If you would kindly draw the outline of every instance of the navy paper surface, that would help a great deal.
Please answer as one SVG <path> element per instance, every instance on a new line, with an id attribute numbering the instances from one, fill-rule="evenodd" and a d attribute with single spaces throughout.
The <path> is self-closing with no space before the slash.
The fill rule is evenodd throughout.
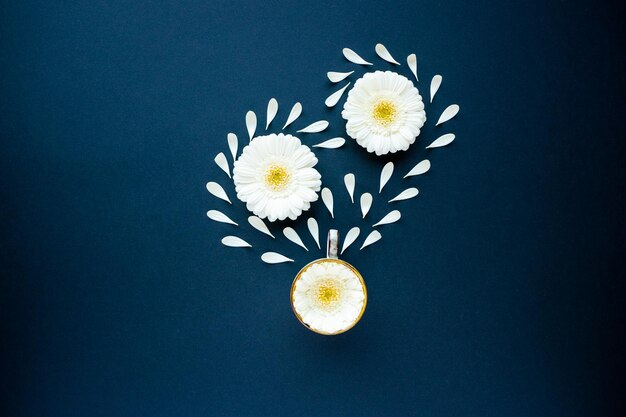
<path id="1" fill-rule="evenodd" d="M 0 13 L 0 156 L 2 379 L 2 416 L 605 416 L 623 414 L 624 336 L 624 99 L 623 6 L 577 1 L 472 2 L 364 1 L 334 2 L 139 1 L 5 2 Z M 328 111 L 322 102 L 333 91 L 325 72 L 355 69 L 340 54 L 348 46 L 385 69 L 373 52 L 377 41 L 386 45 L 407 74 L 406 55 L 417 53 L 422 96 L 435 73 L 444 79 L 419 141 L 404 154 L 378 160 L 350 140 L 339 150 L 316 150 L 324 183 L 335 192 L 335 222 L 319 202 L 312 209 L 322 231 L 370 225 L 391 209 L 382 203 L 411 185 L 420 189 L 418 198 L 397 204 L 403 215 L 401 222 L 381 228 L 382 242 L 359 252 L 363 236 L 342 257 L 360 270 L 368 284 L 369 303 L 361 323 L 344 335 L 326 338 L 308 331 L 294 318 L 289 302 L 291 280 L 301 266 L 320 256 L 306 231 L 305 216 L 293 224 L 312 251 L 308 253 L 284 239 L 275 225 L 276 241 L 246 227 L 247 211 L 212 198 L 205 190 L 206 181 L 229 182 L 211 160 L 220 151 L 227 153 L 226 134 L 234 131 L 245 144 L 244 112 L 254 108 L 264 128 L 266 101 L 275 96 L 281 106 L 275 124 L 282 127 L 292 103 L 300 100 L 305 111 L 291 132 L 323 117 L 332 123 L 327 133 L 302 138 L 309 145 L 344 134 L 338 110 Z M 370 190 L 376 199 L 368 223 L 360 223 L 358 206 L 350 204 L 342 182 L 347 171 L 356 173 L 358 194 Z M 396 162 L 396 174 L 380 197 L 377 192 L 380 169 L 387 160 Z M 258 259 L 265 250 L 275 250 L 295 259 L 296 263 L 268 266 Z M 404 181 L 399 178 L 424 157 L 434 164 L 429 174 Z M 204 213 L 210 209 L 224 210 L 246 229 L 211 222 Z M 252 250 L 226 248 L 218 242 L 227 234 L 239 235 L 253 244 Z M 441 111 L 452 102 L 461 105 L 459 116 L 442 126 L 433 127 Z M 442 133 L 458 135 L 450 147 L 429 151 L 423 148 Z"/>

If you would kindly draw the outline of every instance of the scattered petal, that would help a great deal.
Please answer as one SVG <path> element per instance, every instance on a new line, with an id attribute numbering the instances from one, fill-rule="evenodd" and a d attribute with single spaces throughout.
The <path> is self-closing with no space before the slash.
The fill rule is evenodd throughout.
<path id="1" fill-rule="evenodd" d="M 393 173 L 394 169 L 394 165 L 393 162 L 388 162 L 383 168 L 381 172 L 380 178 L 380 182 L 379 193 L 380 193 L 391 177 Z"/>
<path id="2" fill-rule="evenodd" d="M 325 105 L 330 108 L 334 107 L 339 101 L 345 91 L 351 83 L 350 82 L 343 87 L 329 96 L 325 101 Z"/>
<path id="3" fill-rule="evenodd" d="M 221 241 L 222 244 L 229 247 L 252 247 L 249 243 L 238 237 L 234 236 L 225 236 Z"/>
<path id="4" fill-rule="evenodd" d="M 225 191 L 218 183 L 214 182 L 208 182 L 206 185 L 207 190 L 214 196 L 228 202 L 228 203 L 232 204 Z"/>
<path id="5" fill-rule="evenodd" d="M 330 149 L 334 149 L 339 148 L 345 144 L 345 139 L 340 137 L 336 137 L 338 138 L 333 138 L 320 143 L 312 146 L 315 147 Z"/>
<path id="6" fill-rule="evenodd" d="M 322 200 L 324 204 L 330 213 L 332 218 L 334 218 L 333 207 L 334 202 L 333 201 L 333 196 L 331 190 L 327 188 L 323 188 L 321 192 Z"/>
<path id="7" fill-rule="evenodd" d="M 365 240 L 360 249 L 361 250 L 370 245 L 378 241 L 382 238 L 381 233 L 376 230 L 374 230 L 367 236 Z"/>
<path id="8" fill-rule="evenodd" d="M 354 203 L 355 178 L 355 175 L 351 173 L 344 175 L 344 182 L 352 203 Z"/>
<path id="9" fill-rule="evenodd" d="M 389 203 L 397 201 L 400 201 L 410 199 L 416 197 L 419 193 L 418 189 L 413 187 L 405 190 L 389 201 Z"/>
<path id="10" fill-rule="evenodd" d="M 216 210 L 209 210 L 207 213 L 208 218 L 209 218 L 214 221 L 224 223 L 231 224 L 237 226 L 239 225 L 228 217 L 228 216 L 221 212 Z"/>
<path id="11" fill-rule="evenodd" d="M 415 54 L 410 54 L 407 58 L 407 64 L 415 77 L 416 81 L 420 81 L 418 80 L 417 69 L 417 58 Z"/>
<path id="12" fill-rule="evenodd" d="M 343 245 L 341 252 L 341 254 L 357 239 L 360 233 L 360 231 L 359 227 L 352 227 L 348 232 L 344 240 Z"/>
<path id="13" fill-rule="evenodd" d="M 266 117 L 266 130 L 267 130 L 271 122 L 272 122 L 276 115 L 278 111 L 278 103 L 276 99 L 275 98 L 271 98 L 268 103 Z"/>
<path id="14" fill-rule="evenodd" d="M 248 111 L 245 118 L 247 130 L 249 135 L 250 141 L 253 138 L 256 130 L 257 124 L 257 119 L 256 114 L 252 111 Z"/>
<path id="15" fill-rule="evenodd" d="M 324 130 L 329 126 L 329 122 L 324 120 L 320 120 L 320 121 L 315 122 L 306 127 L 302 129 L 297 131 L 299 133 L 316 133 L 320 132 Z"/>
<path id="16" fill-rule="evenodd" d="M 230 170 L 228 162 L 224 153 L 220 152 L 214 159 L 214 161 L 218 166 L 221 169 L 227 174 L 229 178 L 231 177 Z"/>
<path id="17" fill-rule="evenodd" d="M 275 252 L 266 252 L 262 254 L 261 258 L 263 262 L 270 264 L 275 264 L 289 262 L 293 262 L 293 259 L 288 258 L 283 255 L 280 254 Z"/>
<path id="18" fill-rule="evenodd" d="M 319 227 L 317 222 L 314 218 L 310 217 L 307 221 L 308 230 L 315 241 L 318 247 L 318 249 L 321 249 L 319 237 Z"/>
<path id="19" fill-rule="evenodd" d="M 369 211 L 372 205 L 373 199 L 372 195 L 369 193 L 365 193 L 361 195 L 360 199 L 360 203 L 362 215 L 363 219 L 365 217 Z"/>
<path id="20" fill-rule="evenodd" d="M 388 62 L 393 64 L 400 65 L 400 63 L 395 60 L 384 45 L 383 45 L 379 43 L 375 45 L 375 50 L 378 56 L 382 59 Z"/>
<path id="21" fill-rule="evenodd" d="M 427 145 L 426 149 L 433 148 L 441 147 L 449 145 L 455 139 L 455 135 L 453 134 L 444 134 L 437 139 L 428 146 Z"/>
<path id="22" fill-rule="evenodd" d="M 355 71 L 345 72 L 334 72 L 330 71 L 332 72 L 327 72 L 327 76 L 329 80 L 333 83 L 337 83 L 342 81 L 351 75 Z"/>
<path id="23" fill-rule="evenodd" d="M 237 158 L 238 144 L 238 140 L 237 136 L 233 133 L 229 133 L 227 136 L 228 145 L 234 162 Z"/>
<path id="24" fill-rule="evenodd" d="M 430 89 L 430 102 L 432 103 L 435 96 L 442 82 L 442 76 L 440 75 L 435 75 L 432 80 L 431 82 Z"/>
<path id="25" fill-rule="evenodd" d="M 405 178 L 413 176 L 415 176 L 423 174 L 429 171 L 431 165 L 430 161 L 426 159 L 427 160 L 423 160 L 413 167 L 404 177 Z"/>
<path id="26" fill-rule="evenodd" d="M 267 226 L 262 219 L 256 216 L 249 216 L 248 219 L 249 224 L 254 228 L 259 231 L 273 238 L 275 238 L 273 234 L 270 231 Z"/>
<path id="27" fill-rule="evenodd" d="M 460 108 L 457 104 L 453 104 L 453 105 L 448 106 L 441 115 L 439 119 L 436 124 L 436 126 L 446 122 L 456 116 L 457 113 L 459 112 Z"/>
<path id="28" fill-rule="evenodd" d="M 296 120 L 301 114 L 303 109 L 301 103 L 297 102 L 298 103 L 295 103 L 291 110 L 287 120 L 283 128 L 284 129 Z"/>
<path id="29" fill-rule="evenodd" d="M 401 217 L 401 213 L 397 210 L 393 210 L 385 216 L 377 223 L 373 225 L 373 227 L 380 226 L 393 223 L 398 221 Z"/>
<path id="30" fill-rule="evenodd" d="M 356 64 L 363 65 L 372 65 L 372 63 L 366 61 L 362 58 L 355 52 L 352 50 L 348 48 L 344 48 L 342 52 L 343 52 L 344 57 L 349 61 Z"/>
<path id="31" fill-rule="evenodd" d="M 308 249 L 301 239 L 298 234 L 293 228 L 289 227 L 285 227 L 283 230 L 283 234 L 287 239 L 308 251 Z"/>

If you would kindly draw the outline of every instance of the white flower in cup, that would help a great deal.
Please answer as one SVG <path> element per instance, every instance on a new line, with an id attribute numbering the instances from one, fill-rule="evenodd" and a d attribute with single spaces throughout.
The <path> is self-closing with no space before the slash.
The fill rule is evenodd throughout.
<path id="1" fill-rule="evenodd" d="M 318 199 L 318 192 L 321 186 L 321 176 L 317 170 L 313 168 L 318 161 L 313 152 L 296 137 L 282 134 L 255 137 L 243 150 L 242 154 L 234 164 L 233 179 L 238 198 L 245 203 L 248 209 L 260 218 L 266 218 L 271 222 L 288 218 L 295 220 L 303 211 L 310 209 L 310 204 Z"/>
<path id="2" fill-rule="evenodd" d="M 292 288 L 292 305 L 295 313 L 301 322 L 315 332 L 328 335 L 342 333 L 353 327 L 360 319 L 364 311 L 366 303 L 366 289 L 363 281 L 356 271 L 343 261 L 330 259 L 316 261 L 306 266 L 298 275 L 294 281 Z"/>
<path id="3" fill-rule="evenodd" d="M 378 155 L 386 154 L 408 149 L 410 145 L 414 142 L 426 120 L 424 104 L 417 88 L 406 77 L 390 71 L 377 71 L 364 74 L 362 78 L 358 79 L 349 93 L 342 112 L 342 117 L 347 120 L 346 127 L 347 133 L 369 152 L 374 152 Z"/>

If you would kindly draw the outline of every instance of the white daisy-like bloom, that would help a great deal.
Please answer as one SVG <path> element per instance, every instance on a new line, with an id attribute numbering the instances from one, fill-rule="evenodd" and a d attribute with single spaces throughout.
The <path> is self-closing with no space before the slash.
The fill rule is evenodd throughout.
<path id="1" fill-rule="evenodd" d="M 356 140 L 359 145 L 376 154 L 380 155 L 407 150 L 415 141 L 426 120 L 423 100 L 418 90 L 408 78 L 390 71 L 378 71 L 367 73 L 355 82 L 354 87 L 350 90 L 342 112 L 342 117 L 347 121 L 346 130 L 349 136 Z"/>
<path id="2" fill-rule="evenodd" d="M 296 315 L 301 322 L 315 332 L 328 335 L 338 334 L 346 331 L 353 327 L 360 319 L 364 311 L 366 303 L 366 290 L 364 282 L 353 267 L 343 261 L 331 259 L 322 259 L 314 262 L 306 266 L 298 275 L 294 281 L 291 295 L 293 308 Z"/>
<path id="3" fill-rule="evenodd" d="M 246 204 L 247 209 L 261 218 L 266 218 L 271 222 L 288 218 L 294 220 L 304 211 L 310 209 L 310 204 L 318 199 L 318 192 L 321 186 L 321 175 L 314 167 L 318 161 L 313 152 L 296 137 L 280 133 L 256 137 L 243 149 L 242 154 L 234 163 L 233 178 L 238 198 Z"/>

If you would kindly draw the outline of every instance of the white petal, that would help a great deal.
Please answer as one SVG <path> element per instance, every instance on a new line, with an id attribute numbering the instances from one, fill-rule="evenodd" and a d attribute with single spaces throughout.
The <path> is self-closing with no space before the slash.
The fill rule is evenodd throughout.
<path id="1" fill-rule="evenodd" d="M 230 224 L 237 226 L 239 225 L 228 217 L 228 216 L 221 212 L 216 210 L 210 210 L 207 212 L 207 216 L 212 220 L 218 222 Z"/>
<path id="2" fill-rule="evenodd" d="M 298 103 L 295 103 L 291 110 L 287 120 L 283 128 L 284 129 L 296 120 L 301 114 L 303 109 L 301 103 L 297 102 Z"/>
<path id="3" fill-rule="evenodd" d="M 423 174 L 429 171 L 431 165 L 430 161 L 426 159 L 427 160 L 423 160 L 413 167 L 404 177 L 405 178 L 409 177 Z"/>
<path id="4" fill-rule="evenodd" d="M 330 71 L 332 72 L 327 72 L 327 76 L 329 80 L 333 83 L 337 83 L 342 81 L 351 75 L 355 71 L 345 72 L 334 72 Z"/>
<path id="5" fill-rule="evenodd" d="M 289 227 L 286 227 L 283 229 L 283 233 L 286 238 L 292 242 L 302 247 L 303 248 L 307 251 L 309 250 L 308 249 L 301 239 L 298 234 L 293 228 Z"/>
<path id="6" fill-rule="evenodd" d="M 234 162 L 237 158 L 238 144 L 238 140 L 237 136 L 233 133 L 229 133 L 227 136 L 228 145 Z"/>
<path id="7" fill-rule="evenodd" d="M 378 56 L 384 60 L 390 63 L 397 64 L 395 65 L 400 65 L 400 63 L 395 60 L 384 45 L 383 45 L 379 43 L 375 45 L 375 50 Z"/>
<path id="8" fill-rule="evenodd" d="M 256 216 L 249 216 L 248 219 L 249 224 L 254 228 L 259 231 L 273 238 L 275 238 L 266 225 L 263 220 Z"/>
<path id="9" fill-rule="evenodd" d="M 407 64 L 414 75 L 416 79 L 416 81 L 420 81 L 418 80 L 417 69 L 417 59 L 415 54 L 410 54 L 407 58 Z"/>
<path id="10" fill-rule="evenodd" d="M 343 245 L 341 252 L 341 254 L 357 239 L 360 233 L 360 231 L 359 227 L 352 227 L 348 232 L 344 240 Z"/>
<path id="11" fill-rule="evenodd" d="M 374 229 L 367 237 L 361 247 L 361 250 L 370 245 L 378 241 L 382 238 L 381 233 L 375 230 Z"/>
<path id="12" fill-rule="evenodd" d="M 440 75 L 435 75 L 431 81 L 430 90 L 430 102 L 432 103 L 435 96 L 442 82 L 442 76 Z"/>
<path id="13" fill-rule="evenodd" d="M 218 183 L 212 182 L 208 182 L 206 185 L 207 190 L 214 196 L 228 202 L 232 204 L 225 191 Z"/>
<path id="14" fill-rule="evenodd" d="M 362 58 L 355 52 L 352 50 L 348 48 L 344 48 L 342 51 L 344 56 L 347 60 L 356 64 L 363 65 L 371 65 L 373 64 L 366 61 Z"/>
<path id="15" fill-rule="evenodd" d="M 363 218 L 365 218 L 371 207 L 373 200 L 373 196 L 369 193 L 363 193 L 360 198 L 360 202 L 361 210 Z"/>
<path id="16" fill-rule="evenodd" d="M 457 113 L 459 112 L 460 108 L 457 104 L 453 104 L 453 105 L 448 106 L 441 115 L 439 119 L 436 124 L 436 126 L 446 122 L 456 116 Z"/>
<path id="17" fill-rule="evenodd" d="M 355 178 L 355 175 L 351 173 L 344 175 L 344 182 L 352 203 L 354 203 Z"/>
<path id="18" fill-rule="evenodd" d="M 334 218 L 333 207 L 333 196 L 331 190 L 327 188 L 323 188 L 321 192 L 322 200 L 325 205 L 330 213 L 332 218 Z"/>
<path id="19" fill-rule="evenodd" d="M 328 127 L 329 123 L 329 122 L 324 120 L 320 120 L 320 121 L 315 122 L 306 127 L 302 129 L 297 131 L 299 133 L 316 133 L 320 132 L 324 130 Z"/>
<path id="20" fill-rule="evenodd" d="M 270 264 L 275 264 L 287 262 L 293 262 L 293 259 L 288 258 L 278 253 L 274 252 L 266 252 L 262 254 L 261 258 L 263 262 Z"/>
<path id="21" fill-rule="evenodd" d="M 413 187 L 405 190 L 389 201 L 389 203 L 397 201 L 400 201 L 410 199 L 416 197 L 419 193 L 418 189 Z"/>
<path id="22" fill-rule="evenodd" d="M 257 119 L 256 114 L 252 111 L 248 111 L 245 118 L 247 130 L 250 140 L 253 138 L 256 130 L 257 124 Z"/>
<path id="23" fill-rule="evenodd" d="M 426 149 L 446 146 L 451 143 L 455 139 L 455 135 L 453 134 L 445 134 L 440 137 L 433 142 L 428 146 L 427 145 Z"/>
<path id="24" fill-rule="evenodd" d="M 266 117 L 266 130 L 267 130 L 271 122 L 272 122 L 276 115 L 278 111 L 278 103 L 276 99 L 275 98 L 271 98 L 268 103 Z"/>
<path id="25" fill-rule="evenodd" d="M 379 222 L 373 225 L 373 227 L 380 226 L 393 223 L 398 221 L 401 217 L 401 213 L 397 210 L 393 210 L 393 211 L 384 216 Z"/>
<path id="26" fill-rule="evenodd" d="M 345 139 L 340 137 L 336 137 L 338 138 L 333 138 L 317 144 L 312 147 L 317 147 L 329 149 L 334 149 L 339 148 L 345 144 Z"/>
<path id="27" fill-rule="evenodd" d="M 218 166 L 221 169 L 227 174 L 229 178 L 231 177 L 229 164 L 224 153 L 220 152 L 214 159 L 214 161 Z"/>
<path id="28" fill-rule="evenodd" d="M 330 108 L 334 107 L 338 102 L 341 98 L 343 94 L 348 87 L 351 83 L 350 82 L 343 87 L 329 96 L 325 101 L 325 105 Z"/>
<path id="29" fill-rule="evenodd" d="M 313 218 L 309 218 L 307 221 L 308 230 L 315 241 L 318 247 L 318 249 L 321 249 L 319 238 L 319 227 L 317 221 Z"/>
<path id="30" fill-rule="evenodd" d="M 393 173 L 394 167 L 394 166 L 393 162 L 388 162 L 383 168 L 381 172 L 380 178 L 380 182 L 379 193 L 380 193 L 391 177 Z"/>
<path id="31" fill-rule="evenodd" d="M 247 242 L 240 238 L 235 236 L 225 236 L 221 241 L 222 244 L 229 247 L 251 247 L 251 245 Z"/>

